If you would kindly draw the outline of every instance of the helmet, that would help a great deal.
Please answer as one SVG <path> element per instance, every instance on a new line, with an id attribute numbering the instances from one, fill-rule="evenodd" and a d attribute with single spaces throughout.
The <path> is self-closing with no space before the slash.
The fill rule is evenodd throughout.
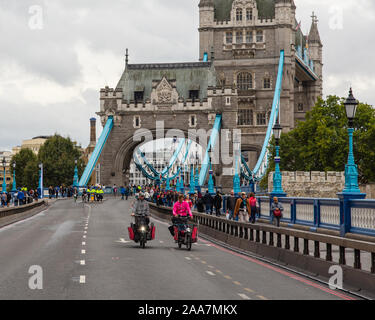
<path id="1" fill-rule="evenodd" d="M 143 192 L 140 192 L 138 195 L 138 197 L 144 197 L 145 196 Z"/>

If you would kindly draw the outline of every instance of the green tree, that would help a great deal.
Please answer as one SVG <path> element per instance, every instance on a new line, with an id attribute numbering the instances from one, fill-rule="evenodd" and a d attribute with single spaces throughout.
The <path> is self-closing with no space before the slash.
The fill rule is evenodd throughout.
<path id="1" fill-rule="evenodd" d="M 38 155 L 38 162 L 43 163 L 44 175 L 44 186 L 58 186 L 62 185 L 69 186 L 73 184 L 74 169 L 75 165 L 75 160 L 78 160 L 79 175 L 82 175 L 82 165 L 81 154 L 79 150 L 69 138 L 65 138 L 58 135 L 55 135 L 48 139 L 40 149 Z"/>
<path id="2" fill-rule="evenodd" d="M 38 174 L 37 161 L 37 157 L 32 150 L 28 149 L 21 149 L 19 153 L 13 156 L 11 160 L 10 168 L 13 168 L 13 164 L 16 163 L 16 170 L 15 168 L 16 175 L 16 179 L 17 187 L 21 187 L 36 188 L 38 183 Z"/>
<path id="3" fill-rule="evenodd" d="M 306 114 L 306 121 L 298 122 L 296 128 L 285 134 L 281 135 L 280 143 L 281 171 L 344 171 L 347 160 L 349 148 L 348 143 L 348 135 L 347 131 L 348 125 L 344 104 L 345 99 L 334 96 L 328 96 L 326 100 L 319 99 L 313 109 Z M 354 148 L 356 163 L 358 164 L 359 178 L 362 183 L 375 182 L 375 111 L 373 107 L 366 104 L 360 103 L 358 107 L 354 125 L 355 130 L 354 137 Z M 275 155 L 275 141 L 273 140 L 270 147 L 270 152 L 272 159 Z M 275 167 L 271 159 L 269 172 L 273 171 Z M 261 183 L 263 187 L 267 185 L 266 176 Z"/>

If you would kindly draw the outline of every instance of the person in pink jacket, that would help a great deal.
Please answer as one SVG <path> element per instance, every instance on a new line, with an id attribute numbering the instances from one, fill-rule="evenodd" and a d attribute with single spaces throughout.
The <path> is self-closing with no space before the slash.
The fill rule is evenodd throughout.
<path id="1" fill-rule="evenodd" d="M 188 217 L 193 218 L 193 216 L 191 212 L 189 204 L 185 201 L 184 200 L 184 195 L 180 194 L 177 202 L 174 204 L 173 209 L 173 214 L 172 221 L 173 225 L 168 228 L 172 236 L 175 236 L 174 231 L 174 226 L 179 225 L 179 229 L 181 226 L 180 217 L 185 217 L 190 216 Z"/>
<path id="2" fill-rule="evenodd" d="M 173 216 L 176 217 L 178 216 L 185 217 L 188 215 L 192 218 L 193 216 L 189 205 L 187 201 L 184 201 L 184 195 L 180 194 L 179 197 L 178 201 L 174 204 L 173 211 Z"/>

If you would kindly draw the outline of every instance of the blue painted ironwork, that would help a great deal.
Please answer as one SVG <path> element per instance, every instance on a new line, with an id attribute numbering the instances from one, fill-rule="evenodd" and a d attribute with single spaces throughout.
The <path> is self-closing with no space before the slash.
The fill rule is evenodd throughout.
<path id="1" fill-rule="evenodd" d="M 280 57 L 278 69 L 278 72 L 275 89 L 271 113 L 266 135 L 264 142 L 259 159 L 253 171 L 254 179 L 258 181 L 264 176 L 267 170 L 268 166 L 268 153 L 269 147 L 273 132 L 273 127 L 276 121 L 277 116 L 279 112 L 280 98 L 282 87 L 283 74 L 284 66 L 284 50 L 280 50 Z"/>
<path id="2" fill-rule="evenodd" d="M 184 194 L 185 190 L 184 185 L 184 172 L 181 166 L 180 184 L 180 186 L 179 191 Z"/>
<path id="3" fill-rule="evenodd" d="M 73 187 L 79 187 L 79 182 L 78 171 L 77 164 L 75 165 L 74 174 L 73 183 Z"/>
<path id="4" fill-rule="evenodd" d="M 214 188 L 213 175 L 212 164 L 210 164 L 209 176 L 208 187 L 208 192 L 212 195 L 216 194 L 215 193 Z"/>
<path id="5" fill-rule="evenodd" d="M 198 193 L 201 193 L 201 186 L 199 184 L 199 170 L 200 169 L 196 168 L 195 173 L 195 187 Z"/>
<path id="6" fill-rule="evenodd" d="M 79 186 L 82 187 L 86 187 L 90 179 L 91 175 L 100 156 L 104 146 L 106 142 L 113 127 L 113 117 L 109 116 L 107 121 L 103 129 L 103 131 L 93 152 L 81 178 L 79 182 Z"/>
<path id="7" fill-rule="evenodd" d="M 345 167 L 345 188 L 342 193 L 348 193 L 352 194 L 359 193 L 361 192 L 358 185 L 358 174 L 357 165 L 355 164 L 353 148 L 353 135 L 354 129 L 352 128 L 348 128 L 349 140 L 349 147 L 348 162 Z"/>
<path id="8" fill-rule="evenodd" d="M 43 164 L 41 163 L 39 167 L 40 168 L 39 177 L 39 189 L 38 187 L 40 194 L 40 199 L 43 199 L 44 195 L 43 182 Z"/>
<path id="9" fill-rule="evenodd" d="M 279 146 L 276 146 L 275 168 L 275 171 L 273 177 L 273 190 L 271 194 L 272 197 L 285 197 L 286 195 L 287 194 L 283 191 L 282 184 L 282 175 L 281 173 L 279 163 L 280 165 L 280 158 L 279 154 L 280 148 Z"/>
<path id="10" fill-rule="evenodd" d="M 2 192 L 6 192 L 6 169 L 4 165 L 3 172 L 3 179 L 2 188 Z"/>
<path id="11" fill-rule="evenodd" d="M 203 62 L 208 62 L 208 54 L 209 53 L 205 52 L 204 51 Z"/>
<path id="12" fill-rule="evenodd" d="M 170 191 L 171 190 L 170 183 L 170 178 L 168 177 L 166 181 L 166 191 Z"/>
<path id="13" fill-rule="evenodd" d="M 195 187 L 194 170 L 193 166 L 191 163 L 190 170 L 190 187 L 189 194 L 195 194 Z"/>
<path id="14" fill-rule="evenodd" d="M 209 153 L 215 146 L 217 138 L 218 138 L 222 123 L 222 116 L 221 114 L 217 114 L 215 120 L 210 139 L 206 150 L 204 159 L 201 167 L 199 179 L 199 185 L 202 186 L 205 184 L 207 174 L 209 166 L 210 166 L 210 157 Z"/>
<path id="15" fill-rule="evenodd" d="M 16 183 L 16 179 L 15 168 L 13 171 L 13 179 L 12 192 L 16 192 L 17 190 Z"/>

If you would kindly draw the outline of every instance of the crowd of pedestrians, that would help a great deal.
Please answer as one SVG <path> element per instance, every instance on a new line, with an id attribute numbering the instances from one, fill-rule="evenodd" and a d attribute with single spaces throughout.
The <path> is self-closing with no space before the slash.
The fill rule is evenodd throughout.
<path id="1" fill-rule="evenodd" d="M 201 191 L 194 194 L 184 195 L 184 199 L 189 205 L 191 209 L 203 213 L 210 215 L 215 215 L 218 217 L 225 215 L 226 219 L 242 222 L 248 222 L 254 224 L 260 216 L 260 211 L 259 202 L 254 193 L 246 194 L 244 191 L 236 195 L 232 189 L 229 196 L 225 196 L 225 206 L 224 203 L 224 196 L 218 191 L 214 196 L 207 191 L 202 195 Z M 180 193 L 174 190 L 168 191 L 152 186 L 130 186 L 126 187 L 120 186 L 121 198 L 128 200 L 129 196 L 132 196 L 139 192 L 143 192 L 145 196 L 145 200 L 154 203 L 158 206 L 172 207 L 178 201 Z M 275 218 L 277 226 L 280 226 L 280 220 L 284 209 L 281 203 L 279 203 L 277 198 L 274 197 L 271 210 Z"/>
<path id="2" fill-rule="evenodd" d="M 2 208 L 6 207 L 10 207 L 12 205 L 16 206 L 20 206 L 31 203 L 35 201 L 38 201 L 39 197 L 39 195 L 38 191 L 33 189 L 29 190 L 27 188 L 23 187 L 21 188 L 20 188 L 14 192 L 3 192 L 0 194 L 1 206 Z"/>

